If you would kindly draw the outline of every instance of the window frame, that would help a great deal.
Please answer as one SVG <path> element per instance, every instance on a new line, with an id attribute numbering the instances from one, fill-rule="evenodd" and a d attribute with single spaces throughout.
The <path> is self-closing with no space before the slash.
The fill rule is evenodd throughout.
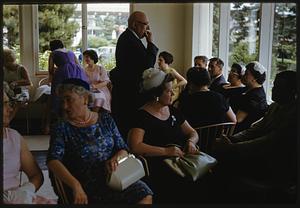
<path id="1" fill-rule="evenodd" d="M 273 31 L 274 23 L 275 3 L 260 3 L 260 16 L 259 43 L 258 60 L 267 70 L 266 76 L 266 80 L 263 85 L 267 96 L 267 102 L 270 103 L 272 102 L 271 97 L 270 82 L 269 84 L 271 73 L 272 53 Z M 229 38 L 230 8 L 230 3 L 220 3 L 220 20 L 219 31 L 222 31 L 222 33 L 219 32 L 219 42 L 218 46 L 219 56 L 224 62 L 224 66 L 223 73 L 226 78 L 228 76 L 228 72 L 230 67 L 228 66 L 229 58 Z M 194 19 L 201 18 L 199 12 L 194 12 Z M 192 51 L 200 51 L 200 45 L 194 45 L 195 49 Z M 196 31 L 193 31 L 193 36 L 198 35 L 199 39 L 201 39 L 201 33 L 196 33 Z M 212 22 L 209 22 L 211 28 L 213 27 Z M 207 54 L 212 54 L 212 51 L 208 51 Z M 194 10 L 197 9 L 194 5 Z"/>

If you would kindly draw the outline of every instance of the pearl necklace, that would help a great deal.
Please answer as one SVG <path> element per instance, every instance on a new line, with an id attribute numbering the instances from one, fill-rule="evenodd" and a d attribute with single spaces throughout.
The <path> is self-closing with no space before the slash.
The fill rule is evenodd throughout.
<path id="1" fill-rule="evenodd" d="M 93 115 L 91 111 L 90 110 L 87 118 L 88 119 L 86 119 L 83 121 L 73 121 L 69 120 L 69 122 L 76 126 L 84 126 L 89 123 L 92 118 L 92 114 Z"/>

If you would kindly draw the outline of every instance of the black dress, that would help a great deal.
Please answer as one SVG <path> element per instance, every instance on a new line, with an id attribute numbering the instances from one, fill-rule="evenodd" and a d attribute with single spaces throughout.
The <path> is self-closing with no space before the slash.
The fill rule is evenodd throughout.
<path id="1" fill-rule="evenodd" d="M 227 121 L 226 116 L 227 111 L 229 110 L 229 106 L 223 95 L 219 93 L 212 91 L 199 91 L 189 95 L 184 96 L 183 95 L 179 101 L 178 109 L 182 112 L 186 119 L 192 127 L 197 127 L 225 122 Z"/>
<path id="2" fill-rule="evenodd" d="M 160 156 L 152 156 L 146 157 L 148 163 L 150 176 L 143 180 L 150 186 L 154 193 L 156 202 L 165 203 L 183 202 L 185 200 L 185 202 L 189 202 L 189 199 L 192 195 L 191 191 L 195 188 L 192 187 L 196 184 L 181 177 L 172 171 L 162 160 L 166 157 Z M 178 144 L 182 146 L 186 143 L 186 139 L 182 131 L 180 126 L 184 123 L 185 120 L 181 113 L 174 107 L 170 106 L 170 114 L 169 118 L 165 120 L 161 120 L 152 115 L 144 110 L 139 110 L 136 115 L 134 124 L 132 128 L 139 128 L 145 130 L 144 139 L 144 143 L 155 146 L 164 147 L 168 144 Z"/>
<path id="3" fill-rule="evenodd" d="M 242 94 L 246 92 L 247 88 L 245 87 L 234 87 L 226 88 L 222 87 L 222 90 L 219 92 L 224 95 L 225 98 L 228 102 L 234 113 L 236 113 L 238 109 L 237 110 L 240 100 L 240 96 L 241 98 Z"/>
<path id="4" fill-rule="evenodd" d="M 268 108 L 268 105 L 266 99 L 266 95 L 263 87 L 258 87 L 260 88 L 255 88 L 250 90 L 246 92 L 240 97 L 240 101 L 238 106 L 237 107 L 238 110 L 248 113 L 247 117 L 241 122 L 236 124 L 235 133 L 236 133 L 249 128 L 253 122 L 257 121 L 258 120 L 264 116 Z"/>

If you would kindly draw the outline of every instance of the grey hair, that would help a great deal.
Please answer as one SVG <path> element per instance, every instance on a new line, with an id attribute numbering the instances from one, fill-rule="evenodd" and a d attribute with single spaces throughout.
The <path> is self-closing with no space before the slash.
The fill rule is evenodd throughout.
<path id="1" fill-rule="evenodd" d="M 81 96 L 87 95 L 88 97 L 88 102 L 91 103 L 93 102 L 93 97 L 91 93 L 91 92 L 84 88 L 84 87 L 72 84 L 59 84 L 56 89 L 56 94 L 57 92 L 58 96 L 62 96 L 63 93 L 67 91 L 70 91 L 75 93 Z"/>

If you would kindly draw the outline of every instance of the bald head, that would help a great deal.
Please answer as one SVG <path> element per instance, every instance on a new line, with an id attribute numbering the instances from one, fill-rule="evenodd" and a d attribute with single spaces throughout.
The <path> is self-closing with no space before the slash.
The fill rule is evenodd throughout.
<path id="1" fill-rule="evenodd" d="M 148 28 L 149 30 L 149 22 L 144 12 L 139 11 L 135 11 L 129 16 L 128 21 L 128 28 L 129 28 L 135 32 L 140 38 L 143 38 L 145 33 Z"/>
<path id="2" fill-rule="evenodd" d="M 140 11 L 135 11 L 129 16 L 128 21 L 128 27 L 131 28 L 132 28 L 133 25 L 135 21 L 143 20 L 147 20 L 147 18 L 145 14 L 146 13 L 144 13 Z"/>

